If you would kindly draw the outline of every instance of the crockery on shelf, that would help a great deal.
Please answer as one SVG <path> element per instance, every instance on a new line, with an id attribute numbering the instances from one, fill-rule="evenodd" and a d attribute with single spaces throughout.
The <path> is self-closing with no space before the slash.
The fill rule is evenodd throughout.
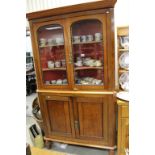
<path id="1" fill-rule="evenodd" d="M 76 62 L 75 65 L 75 66 L 79 67 L 83 66 L 82 60 L 80 60 Z"/>
<path id="2" fill-rule="evenodd" d="M 129 37 L 127 36 L 124 36 L 120 37 L 120 46 L 125 49 L 128 49 L 129 47 Z"/>
<path id="3" fill-rule="evenodd" d="M 53 39 L 51 38 L 50 37 L 47 41 L 48 45 L 52 45 L 53 43 Z"/>
<path id="4" fill-rule="evenodd" d="M 86 42 L 87 38 L 86 35 L 82 35 L 81 38 L 81 42 Z"/>
<path id="5" fill-rule="evenodd" d="M 48 61 L 48 68 L 50 69 L 54 68 L 54 62 L 52 61 Z"/>
<path id="6" fill-rule="evenodd" d="M 128 91 L 129 89 L 129 73 L 128 72 L 124 72 L 124 74 L 123 72 L 119 78 L 119 83 L 121 87 L 123 90 Z"/>
<path id="7" fill-rule="evenodd" d="M 50 84 L 50 81 L 45 81 L 45 84 Z"/>
<path id="8" fill-rule="evenodd" d="M 73 36 L 73 42 L 75 43 L 79 43 L 80 41 L 80 36 Z"/>
<path id="9" fill-rule="evenodd" d="M 56 68 L 60 68 L 61 66 L 61 61 L 55 61 L 55 66 Z"/>
<path id="10" fill-rule="evenodd" d="M 98 67 L 102 66 L 102 64 L 101 60 L 95 60 L 94 62 L 94 66 Z"/>
<path id="11" fill-rule="evenodd" d="M 93 41 L 93 35 L 87 35 L 87 41 L 89 42 Z"/>
<path id="12" fill-rule="evenodd" d="M 67 84 L 67 79 L 63 79 L 62 82 L 63 84 Z"/>
<path id="13" fill-rule="evenodd" d="M 56 84 L 57 81 L 55 80 L 51 80 L 51 84 Z"/>
<path id="14" fill-rule="evenodd" d="M 66 60 L 64 59 L 61 60 L 62 67 L 66 67 Z"/>
<path id="15" fill-rule="evenodd" d="M 128 69 L 129 67 L 129 52 L 127 51 L 128 52 L 123 52 L 119 58 L 119 63 L 120 67 L 124 69 Z"/>
<path id="16" fill-rule="evenodd" d="M 58 37 L 57 39 L 56 37 L 56 43 L 59 44 L 63 44 L 64 43 L 64 39 L 62 37 Z"/>
<path id="17" fill-rule="evenodd" d="M 56 84 L 62 84 L 62 79 L 58 79 L 56 82 Z"/>
<path id="18" fill-rule="evenodd" d="M 40 38 L 40 46 L 45 46 L 46 44 L 46 39 L 44 38 Z"/>
<path id="19" fill-rule="evenodd" d="M 100 33 L 95 33 L 95 41 L 101 41 L 102 39 L 102 34 Z"/>

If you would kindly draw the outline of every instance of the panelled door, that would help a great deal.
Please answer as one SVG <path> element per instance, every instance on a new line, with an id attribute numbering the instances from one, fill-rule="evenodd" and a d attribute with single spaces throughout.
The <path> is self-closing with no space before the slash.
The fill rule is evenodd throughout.
<path id="1" fill-rule="evenodd" d="M 73 88 L 75 90 L 93 89 L 91 90 L 102 90 L 106 88 L 107 86 L 107 53 L 106 45 L 107 47 L 106 34 L 106 14 L 101 14 L 99 15 L 91 15 L 77 17 L 73 18 L 69 18 L 67 21 L 68 27 L 71 29 L 67 29 L 68 31 L 68 35 L 70 47 L 69 52 L 69 62 L 71 66 L 72 70 L 72 77 L 71 75 Z"/>
<path id="2" fill-rule="evenodd" d="M 69 97 L 51 96 L 44 96 L 40 99 L 42 99 L 43 105 L 40 107 L 44 110 L 43 115 L 44 113 L 43 118 L 46 125 L 46 130 L 48 135 L 54 137 L 52 138 L 59 137 L 70 137 L 72 136 L 71 121 L 71 101 Z"/>
<path id="3" fill-rule="evenodd" d="M 106 140 L 107 136 L 107 103 L 105 102 L 103 97 L 76 97 L 73 99 L 74 105 L 74 119 L 76 135 L 78 138 L 88 140 L 101 141 Z"/>

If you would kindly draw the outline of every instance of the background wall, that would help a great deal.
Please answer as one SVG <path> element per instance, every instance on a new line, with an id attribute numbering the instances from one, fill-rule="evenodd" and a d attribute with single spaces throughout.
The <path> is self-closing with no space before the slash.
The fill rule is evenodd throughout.
<path id="1" fill-rule="evenodd" d="M 95 0 L 26 0 L 27 5 L 25 6 L 27 7 L 26 10 L 27 13 L 30 12 L 52 8 L 63 6 L 76 4 L 81 3 L 90 2 Z M 117 0 L 115 7 L 115 26 L 120 26 L 129 25 L 129 0 Z M 28 27 L 28 24 L 27 25 Z"/>

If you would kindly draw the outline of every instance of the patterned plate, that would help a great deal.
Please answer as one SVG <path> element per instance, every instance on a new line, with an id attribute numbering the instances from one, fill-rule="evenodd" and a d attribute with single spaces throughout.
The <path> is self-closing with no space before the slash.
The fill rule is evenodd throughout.
<path id="1" fill-rule="evenodd" d="M 123 52 L 119 58 L 119 64 L 121 68 L 125 69 L 129 69 L 129 52 L 127 51 L 128 52 Z"/>
<path id="2" fill-rule="evenodd" d="M 129 91 L 129 73 L 127 72 L 123 73 L 122 73 L 119 79 L 119 83 L 122 89 L 126 91 Z"/>

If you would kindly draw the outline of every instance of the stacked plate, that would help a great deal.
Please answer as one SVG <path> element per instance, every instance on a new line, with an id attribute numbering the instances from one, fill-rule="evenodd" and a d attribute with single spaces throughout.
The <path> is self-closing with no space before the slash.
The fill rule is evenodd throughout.
<path id="1" fill-rule="evenodd" d="M 127 51 L 128 52 L 123 52 L 119 58 L 119 64 L 121 68 L 125 69 L 129 69 L 129 52 Z"/>

